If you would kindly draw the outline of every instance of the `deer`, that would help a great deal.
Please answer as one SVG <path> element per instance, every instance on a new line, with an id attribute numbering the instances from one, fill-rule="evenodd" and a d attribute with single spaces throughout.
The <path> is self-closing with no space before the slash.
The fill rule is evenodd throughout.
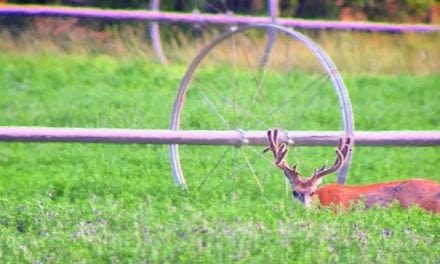
<path id="1" fill-rule="evenodd" d="M 317 198 L 322 206 L 331 207 L 335 208 L 340 207 L 346 211 L 352 206 L 363 202 L 366 209 L 376 206 L 380 206 L 387 207 L 396 201 L 402 208 L 408 208 L 412 206 L 417 206 L 430 212 L 436 213 L 440 213 L 440 183 L 428 179 L 416 178 L 378 183 L 365 185 L 351 185 L 329 184 L 319 187 L 324 176 L 337 172 L 345 163 L 352 149 L 353 140 L 349 137 L 345 138 L 340 138 L 336 151 L 336 159 L 330 167 L 326 165 L 314 170 L 313 175 L 309 177 L 305 177 L 301 176 L 296 163 L 292 168 L 285 159 L 289 150 L 285 142 L 279 142 L 278 133 L 278 129 L 274 129 L 267 132 L 268 145 L 262 152 L 271 151 L 274 157 L 274 163 L 278 168 L 282 170 L 291 186 L 293 197 L 301 202 L 307 207 L 311 206 L 314 199 Z"/>

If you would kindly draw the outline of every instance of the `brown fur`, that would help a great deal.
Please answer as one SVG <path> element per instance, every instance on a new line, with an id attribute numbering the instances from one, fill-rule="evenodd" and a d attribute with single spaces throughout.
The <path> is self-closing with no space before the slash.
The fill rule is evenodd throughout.
<path id="1" fill-rule="evenodd" d="M 331 205 L 342 206 L 347 209 L 351 203 L 357 203 L 363 199 L 367 208 L 377 205 L 382 206 L 387 206 L 396 200 L 403 208 L 407 208 L 411 206 L 418 206 L 428 211 L 440 213 L 440 184 L 434 181 L 426 179 L 407 179 L 409 180 L 394 181 L 390 182 L 356 186 L 347 186 L 335 184 L 326 185 L 316 190 L 315 195 L 319 200 L 322 205 L 327 206 Z"/>

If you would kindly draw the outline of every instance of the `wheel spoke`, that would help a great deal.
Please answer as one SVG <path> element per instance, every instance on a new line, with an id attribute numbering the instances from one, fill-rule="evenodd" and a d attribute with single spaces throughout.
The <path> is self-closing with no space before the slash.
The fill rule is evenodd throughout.
<path id="1" fill-rule="evenodd" d="M 275 163 L 274 164 L 274 160 L 272 160 L 263 155 L 258 151 L 257 151 L 251 147 L 250 147 L 246 149 L 248 149 L 252 151 L 257 157 L 261 158 L 266 161 L 270 164 L 265 170 L 260 173 L 263 174 L 267 174 L 270 170 L 275 169 L 279 170 L 279 169 Z"/>
<path id="2" fill-rule="evenodd" d="M 260 152 L 255 150 L 254 148 L 250 147 L 246 148 L 248 149 L 258 156 L 260 158 L 261 158 L 271 164 L 275 166 L 273 163 L 273 160 L 272 160 L 268 158 Z"/>
<path id="3" fill-rule="evenodd" d="M 213 173 L 223 161 L 225 159 L 226 155 L 229 151 L 232 148 L 228 147 L 223 152 L 220 157 L 215 164 L 207 174 L 206 172 L 206 174 L 197 188 L 199 190 L 200 190 Z"/>
<path id="4" fill-rule="evenodd" d="M 263 90 L 264 89 L 260 89 L 259 95 L 260 94 L 269 112 L 267 115 L 271 117 L 271 120 L 273 120 L 275 124 L 279 127 L 280 127 L 280 122 L 279 120 L 274 114 L 273 108 L 269 100 L 265 94 Z"/>
<path id="5" fill-rule="evenodd" d="M 233 105 L 232 105 L 234 120 L 234 127 L 237 128 L 238 126 L 237 113 L 236 104 L 237 96 L 236 98 L 237 88 L 237 77 L 236 75 L 237 69 L 236 46 L 236 41 L 235 36 L 232 36 L 231 40 L 232 42 L 232 59 L 233 65 L 232 78 L 233 82 L 232 95 L 232 99 Z"/>
<path id="6" fill-rule="evenodd" d="M 232 182 L 233 180 L 232 187 L 234 195 L 236 193 L 237 175 L 238 172 L 237 167 L 237 148 L 234 148 L 233 164 L 232 175 Z"/>
<path id="7" fill-rule="evenodd" d="M 260 124 L 265 127 L 269 127 L 265 122 L 259 119 L 253 115 L 247 110 L 239 105 L 229 98 L 223 95 L 217 91 L 210 87 L 210 85 L 206 85 L 205 87 L 204 85 L 204 89 L 208 90 L 212 93 L 218 98 L 222 100 L 225 103 L 237 111 L 237 110 L 242 114 L 254 120 L 254 122 Z M 203 83 L 206 83 L 203 81 L 201 81 L 197 76 L 194 78 Z M 236 112 L 235 115 L 237 114 Z"/>
<path id="8" fill-rule="evenodd" d="M 242 171 L 247 168 L 247 165 L 246 164 L 242 164 L 239 166 L 235 165 L 238 163 L 237 151 L 240 151 L 236 148 L 235 147 L 234 154 L 234 158 L 233 163 L 235 164 L 234 167 L 235 168 L 231 174 L 231 177 L 233 181 L 232 184 L 232 189 L 233 187 L 235 193 L 236 189 L 236 185 L 238 180 L 238 177 L 237 177 L 240 171 Z M 205 188 L 206 191 L 203 192 L 204 195 L 206 195 L 210 193 L 214 190 L 216 190 L 219 186 L 223 186 L 226 184 L 222 181 L 218 181 L 214 186 L 212 186 L 208 189 Z"/>
<path id="9" fill-rule="evenodd" d="M 257 101 L 259 95 L 268 110 L 268 113 L 271 113 L 273 108 L 270 103 L 270 102 L 264 92 L 264 83 L 266 79 L 267 75 L 268 63 L 270 63 L 270 60 L 269 62 L 265 61 L 265 67 L 254 70 L 250 63 L 246 50 L 243 50 L 243 47 L 241 47 L 243 52 L 245 55 L 246 61 L 248 65 L 252 72 L 253 79 L 257 87 L 256 91 L 253 95 L 250 104 L 245 108 L 251 110 L 252 110 L 254 106 Z M 274 115 L 268 114 L 271 116 L 272 120 L 275 120 L 275 124 L 276 123 L 278 127 L 280 123 Z M 245 126 L 247 119 L 246 117 L 242 122 L 242 126 Z M 260 73 L 261 78 L 257 78 L 257 74 L 256 72 Z M 248 39 L 243 37 L 245 41 L 249 42 L 249 40 Z M 252 47 L 256 46 L 251 43 L 250 46 Z"/>
<path id="10" fill-rule="evenodd" d="M 209 98 L 204 92 L 204 91 L 200 89 L 201 95 L 202 93 L 202 98 L 209 107 L 216 115 L 222 123 L 226 129 L 230 129 L 230 127 L 228 123 L 224 118 L 222 114 L 221 114 L 217 108 Z"/>
<path id="11" fill-rule="evenodd" d="M 258 86 L 258 80 L 256 72 L 252 66 L 249 58 L 247 49 L 244 48 L 243 45 L 239 45 L 243 55 L 244 55 L 245 61 L 247 65 L 248 69 L 252 70 L 251 71 L 252 78 L 256 86 L 257 84 Z M 241 39 L 247 40 L 247 38 L 241 34 L 240 35 Z M 254 48 L 255 44 L 254 46 L 251 42 L 249 46 L 255 51 Z M 249 42 L 249 41 L 250 40 L 246 41 Z"/>
<path id="12" fill-rule="evenodd" d="M 263 72 L 263 76 L 262 79 L 264 79 L 267 69 L 262 70 L 257 66 L 252 66 L 248 54 L 248 50 L 243 48 L 243 45 L 239 45 L 245 58 L 246 63 L 249 69 L 251 70 L 252 78 L 254 82 L 257 87 L 261 87 L 263 81 L 261 79 L 259 80 L 257 72 Z M 255 44 L 247 38 L 244 34 L 240 34 L 241 40 L 247 44 L 252 50 L 254 54 L 258 54 L 259 52 L 254 48 L 258 45 Z"/>
<path id="13" fill-rule="evenodd" d="M 311 107 L 318 97 L 324 86 L 320 86 L 322 87 L 319 87 L 311 98 L 306 105 L 306 106 L 300 114 L 295 118 L 293 118 L 292 124 L 291 128 L 296 129 L 297 128 L 300 121 L 304 116 L 307 110 Z"/>
<path id="14" fill-rule="evenodd" d="M 326 74 L 324 74 L 319 77 L 319 78 L 316 79 L 311 83 L 305 86 L 293 95 L 288 99 L 281 103 L 281 105 L 273 110 L 270 114 L 274 114 L 279 111 L 283 109 L 291 103 L 296 98 L 300 95 L 305 93 L 306 91 L 310 90 L 319 83 L 321 83 L 328 79 L 330 77 Z"/>
<path id="15" fill-rule="evenodd" d="M 250 163 L 248 158 L 246 154 L 243 150 L 244 149 L 240 149 L 244 160 L 249 170 L 250 171 L 253 178 L 260 191 L 263 192 L 264 190 L 259 180 L 251 163 Z"/>

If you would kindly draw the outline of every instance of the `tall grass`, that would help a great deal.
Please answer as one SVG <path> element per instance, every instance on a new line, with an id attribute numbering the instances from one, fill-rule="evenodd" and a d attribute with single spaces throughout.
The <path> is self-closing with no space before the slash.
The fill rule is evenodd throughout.
<path id="1" fill-rule="evenodd" d="M 147 60 L 156 60 L 149 38 L 149 30 L 148 23 L 136 22 L 107 24 L 96 21 L 82 23 L 82 20 L 71 18 L 66 19 L 58 18 L 41 18 L 37 17 L 12 34 L 6 27 L 0 33 L 1 38 L 0 49 L 6 52 L 48 53 L 65 54 L 71 53 L 80 54 L 108 54 L 121 57 L 141 57 Z M 331 57 L 343 73 L 350 74 L 437 74 L 440 68 L 440 50 L 438 46 L 440 39 L 440 33 L 419 34 L 415 33 L 397 34 L 332 31 L 305 31 L 304 33 L 316 41 Z M 221 32 L 226 30 L 226 27 L 212 28 L 195 28 L 189 25 L 167 24 L 161 24 L 161 30 L 165 53 L 172 63 L 182 63 L 186 66 L 204 45 Z M 288 45 L 282 42 L 289 42 L 292 47 L 300 45 L 287 38 L 277 39 L 278 45 Z M 265 39 L 253 39 L 253 45 L 262 48 L 265 44 Z M 305 57 L 299 60 L 306 68 L 309 58 Z M 224 53 L 230 52 L 231 46 L 224 46 Z M 280 60 L 285 58 L 281 55 Z"/>
<path id="2" fill-rule="evenodd" d="M 310 210 L 293 201 L 282 174 L 274 169 L 261 179 L 264 189 L 262 193 L 252 180 L 238 174 L 236 190 L 230 190 L 229 166 L 218 167 L 219 175 L 201 190 L 193 189 L 187 193 L 173 186 L 166 146 L 142 145 L 0 143 L 0 263 L 58 263 L 62 262 L 101 263 L 203 263 L 210 262 L 233 263 L 241 262 L 344 263 L 437 263 L 440 259 L 440 217 L 415 208 L 404 210 L 399 207 L 365 209 L 355 208 L 350 213 L 340 214 L 316 206 Z M 30 125 L 55 126 L 153 128 L 166 128 L 176 90 L 185 68 L 179 65 L 163 66 L 140 58 L 87 55 L 20 54 L 16 49 L 12 54 L 0 53 L 0 125 Z M 439 129 L 439 75 L 423 76 L 391 76 L 351 75 L 346 80 L 351 95 L 358 127 L 364 129 Z M 356 148 L 349 184 L 374 182 L 415 177 L 422 177 L 439 180 L 440 151 L 438 147 L 423 148 Z M 201 157 L 193 171 L 203 170 L 204 162 L 214 157 L 208 154 Z M 325 161 L 314 156 L 313 167 Z M 198 115 L 208 120 L 212 115 L 205 112 Z M 335 181 L 330 176 L 326 182 Z M 219 68 L 218 75 L 225 73 Z M 327 117 L 323 110 L 321 118 Z"/>

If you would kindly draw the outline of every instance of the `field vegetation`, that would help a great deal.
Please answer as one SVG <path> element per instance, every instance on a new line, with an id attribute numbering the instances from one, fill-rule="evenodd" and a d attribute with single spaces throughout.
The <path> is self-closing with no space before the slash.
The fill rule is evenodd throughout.
<path id="1" fill-rule="evenodd" d="M 239 174 L 233 183 L 224 164 L 202 189 L 193 188 L 187 193 L 173 184 L 166 145 L 121 145 L 64 143 L 0 143 L 0 263 L 141 263 L 145 262 L 184 263 L 289 262 L 298 263 L 436 263 L 440 261 L 440 216 L 428 213 L 416 208 L 405 210 L 397 206 L 367 210 L 357 207 L 348 213 L 335 213 L 328 209 L 315 207 L 308 210 L 292 199 L 282 173 L 256 157 L 252 162 L 260 162 L 266 170 L 258 185 L 251 177 Z M 88 43 L 64 51 L 51 39 L 33 41 L 9 38 L 0 44 L 0 125 L 72 127 L 167 128 L 176 91 L 192 51 L 189 47 L 174 52 L 178 56 L 170 66 L 158 65 L 141 41 L 136 49 L 121 44 L 119 52 L 88 49 Z M 410 35 L 388 36 L 371 34 L 325 33 L 314 36 L 334 58 L 344 75 L 353 105 L 357 130 L 440 130 L 440 89 L 438 35 Z M 439 180 L 440 149 L 436 147 L 413 148 L 360 147 L 356 149 L 348 184 L 356 184 L 417 177 Z M 189 157 L 194 149 L 192 172 L 204 170 L 204 162 L 217 157 L 215 147 L 189 147 Z M 309 170 L 332 158 L 319 149 L 313 156 L 304 157 Z M 332 117 L 322 110 L 314 115 L 320 120 L 333 122 Z M 224 78 L 230 69 L 218 68 L 216 78 Z M 197 112 L 199 118 L 207 120 L 211 118 L 208 112 Z M 329 176 L 325 182 L 333 182 L 335 177 Z M 45 41 L 54 45 L 37 45 Z"/>
<path id="2" fill-rule="evenodd" d="M 73 54 L 107 54 L 113 56 L 128 58 L 144 58 L 150 60 L 157 60 L 149 40 L 149 24 L 140 22 L 112 23 L 104 24 L 98 20 L 83 20 L 75 18 L 55 18 L 37 17 L 30 20 L 16 19 L 11 22 L 13 26 L 6 26 L 0 29 L 0 50 L 10 53 L 14 53 Z M 310 30 L 312 31 L 301 31 L 318 43 L 330 56 L 335 62 L 341 72 L 345 74 L 385 74 L 389 75 L 410 74 L 438 74 L 440 67 L 440 50 L 437 45 L 440 41 L 440 33 L 420 34 L 383 34 L 375 32 L 338 32 Z M 221 32 L 225 31 L 226 27 L 212 28 L 200 28 L 187 25 L 165 24 L 160 26 L 164 51 L 170 62 L 188 65 L 200 49 L 210 40 Z M 304 57 L 302 67 L 307 67 L 309 59 Z M 265 44 L 262 39 L 259 44 Z M 223 52 L 227 53 L 229 49 Z"/>

